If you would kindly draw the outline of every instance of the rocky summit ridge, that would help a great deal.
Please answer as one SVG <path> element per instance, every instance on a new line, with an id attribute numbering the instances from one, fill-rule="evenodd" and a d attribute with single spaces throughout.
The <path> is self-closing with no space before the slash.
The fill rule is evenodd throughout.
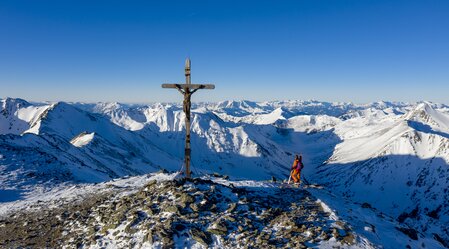
<path id="1" fill-rule="evenodd" d="M 294 188 L 285 188 L 275 183 L 267 183 L 263 186 L 233 183 L 219 177 L 213 181 L 208 179 L 196 178 L 189 181 L 181 180 L 156 180 L 148 176 L 146 183 L 133 191 L 127 192 L 112 183 L 107 185 L 106 189 L 98 193 L 91 193 L 80 200 L 62 203 L 54 208 L 47 208 L 45 202 L 38 203 L 39 208 L 30 211 L 22 210 L 0 220 L 0 247 L 26 248 L 184 248 L 306 248 L 321 245 L 335 245 L 343 247 L 362 245 L 365 241 L 352 231 L 344 221 L 333 219 L 332 214 L 326 211 L 317 199 L 304 189 Z"/>

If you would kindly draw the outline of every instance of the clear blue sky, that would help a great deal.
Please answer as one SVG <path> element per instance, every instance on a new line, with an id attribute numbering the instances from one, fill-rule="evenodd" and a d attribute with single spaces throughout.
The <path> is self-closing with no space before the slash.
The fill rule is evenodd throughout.
<path id="1" fill-rule="evenodd" d="M 367 102 L 380 100 L 407 101 L 427 100 L 449 104 L 449 0 L 399 1 L 346 0 L 268 1 L 24 1 L 1 0 L 0 5 L 0 97 L 18 97 L 33 101 L 52 100 L 75 101 L 110 101 L 131 102 L 180 101 L 181 97 L 177 91 L 160 88 L 162 82 L 184 82 L 183 67 L 186 56 L 192 58 L 192 81 L 196 83 L 211 82 L 217 84 L 214 91 L 203 90 L 194 95 L 193 101 L 217 101 L 231 99 L 239 100 L 312 99 L 331 101 Z"/>

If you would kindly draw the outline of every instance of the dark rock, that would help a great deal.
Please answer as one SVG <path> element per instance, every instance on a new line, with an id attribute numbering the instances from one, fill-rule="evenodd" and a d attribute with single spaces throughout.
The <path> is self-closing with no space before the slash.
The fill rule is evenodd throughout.
<path id="1" fill-rule="evenodd" d="M 227 212 L 231 213 L 232 212 L 236 209 L 237 205 L 236 203 L 232 203 L 229 205 L 229 209 L 228 207 Z"/>
<path id="2" fill-rule="evenodd" d="M 133 234 L 137 232 L 137 229 L 132 227 L 132 223 L 128 224 L 125 228 L 124 231 L 129 234 Z"/>
<path id="3" fill-rule="evenodd" d="M 150 242 L 148 243 L 153 244 L 153 234 L 151 230 L 147 231 L 147 233 L 144 237 L 144 242 Z"/>
<path id="4" fill-rule="evenodd" d="M 195 212 L 199 212 L 200 211 L 200 207 L 195 203 L 191 203 L 190 206 L 191 209 Z"/>
<path id="5" fill-rule="evenodd" d="M 402 223 L 408 218 L 416 218 L 418 216 L 419 210 L 418 205 L 416 208 L 415 206 L 415 210 L 414 208 L 410 213 L 404 212 L 400 215 L 398 216 L 397 220 L 401 223 Z"/>
<path id="6" fill-rule="evenodd" d="M 224 218 L 231 222 L 235 222 L 237 220 L 235 218 L 231 216 L 226 216 L 228 217 Z"/>
<path id="7" fill-rule="evenodd" d="M 180 197 L 180 202 L 186 205 L 190 205 L 189 204 L 194 202 L 195 200 L 192 196 L 186 193 L 182 193 Z"/>
<path id="8" fill-rule="evenodd" d="M 198 229 L 194 228 L 193 227 L 190 231 L 190 234 L 193 239 L 203 245 L 207 247 L 212 241 L 210 234 L 206 232 L 204 232 Z"/>
<path id="9" fill-rule="evenodd" d="M 372 209 L 372 207 L 369 203 L 363 202 L 365 203 L 362 203 L 361 207 L 364 208 Z"/>
<path id="10" fill-rule="evenodd" d="M 332 230 L 332 234 L 334 238 L 338 238 L 340 235 L 340 234 L 337 228 L 333 228 Z"/>
<path id="11" fill-rule="evenodd" d="M 167 249 L 175 248 L 174 247 L 174 242 L 171 236 L 166 236 L 162 237 L 162 244 L 163 244 L 162 248 Z"/>
<path id="12" fill-rule="evenodd" d="M 165 207 L 164 212 L 174 213 L 178 214 L 179 212 L 179 211 L 178 207 L 173 205 L 168 205 L 170 206 Z"/>
<path id="13" fill-rule="evenodd" d="M 152 180 L 148 182 L 145 186 L 149 188 L 150 187 L 155 186 L 153 185 L 157 184 L 157 180 Z"/>
<path id="14" fill-rule="evenodd" d="M 219 221 L 211 225 L 208 230 L 211 233 L 218 235 L 226 235 L 228 230 L 226 226 L 222 220 Z"/>
<path id="15" fill-rule="evenodd" d="M 412 228 L 399 227 L 395 227 L 396 229 L 400 231 L 406 235 L 410 238 L 414 240 L 418 240 L 418 234 L 416 230 Z"/>
<path id="16" fill-rule="evenodd" d="M 435 233 L 433 233 L 433 235 L 434 239 L 443 245 L 444 247 L 449 248 L 449 241 L 444 240 L 441 236 Z"/>
<path id="17" fill-rule="evenodd" d="M 178 232 L 178 233 L 186 229 L 186 226 L 185 225 L 180 223 L 175 223 L 173 227 L 174 231 Z"/>
<path id="18" fill-rule="evenodd" d="M 343 241 L 341 242 L 349 245 L 353 245 L 355 242 L 355 238 L 353 234 L 351 233 L 347 233 L 347 235 L 343 237 L 341 241 Z"/>
<path id="19" fill-rule="evenodd" d="M 439 213 L 441 210 L 442 209 L 442 205 L 439 205 L 436 209 L 426 214 L 430 217 L 434 219 L 439 219 Z"/>

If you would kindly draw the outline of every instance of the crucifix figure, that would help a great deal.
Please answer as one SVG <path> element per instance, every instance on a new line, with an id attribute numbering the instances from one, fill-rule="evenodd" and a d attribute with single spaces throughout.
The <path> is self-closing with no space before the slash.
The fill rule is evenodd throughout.
<path id="1" fill-rule="evenodd" d="M 190 178 L 190 161 L 191 157 L 190 136 L 190 121 L 191 97 L 193 93 L 200 89 L 214 89 L 216 85 L 210 84 L 191 84 L 191 79 L 190 75 L 191 63 L 189 58 L 187 58 L 185 64 L 185 70 L 186 84 L 179 84 L 175 83 L 169 84 L 162 84 L 162 88 L 173 88 L 178 90 L 184 96 L 183 105 L 183 110 L 185 114 L 185 125 L 186 129 L 185 148 L 185 157 L 184 161 L 186 169 L 186 178 Z"/>

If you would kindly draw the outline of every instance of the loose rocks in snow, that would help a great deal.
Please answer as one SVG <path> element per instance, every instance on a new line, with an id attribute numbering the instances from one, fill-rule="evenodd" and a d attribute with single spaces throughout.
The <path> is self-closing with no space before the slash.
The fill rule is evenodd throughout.
<path id="1" fill-rule="evenodd" d="M 37 212 L 22 212 L 0 220 L 0 247 L 48 247 L 53 248 L 65 246 L 69 248 L 90 247 L 138 247 L 154 245 L 164 248 L 189 247 L 195 244 L 203 247 L 238 248 L 301 248 L 312 247 L 332 238 L 336 239 L 338 245 L 353 244 L 357 238 L 345 224 L 336 224 L 307 191 L 299 189 L 283 189 L 271 184 L 271 187 L 239 187 L 227 186 L 203 179 L 194 179 L 190 181 L 150 181 L 143 187 L 132 193 L 124 193 L 112 191 L 90 196 L 78 204 L 65 204 L 56 209 L 43 208 Z"/>

